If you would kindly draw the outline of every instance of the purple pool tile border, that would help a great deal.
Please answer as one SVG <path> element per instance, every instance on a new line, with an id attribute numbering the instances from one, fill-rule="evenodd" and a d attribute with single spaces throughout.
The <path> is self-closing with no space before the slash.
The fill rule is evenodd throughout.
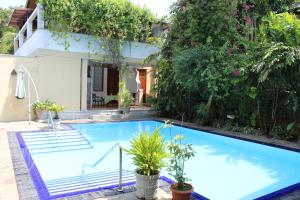
<path id="1" fill-rule="evenodd" d="M 99 191 L 107 189 L 114 189 L 119 185 L 115 185 L 87 190 L 86 190 L 58 195 L 54 195 L 50 196 L 49 193 L 41 176 L 21 135 L 18 131 L 16 135 L 26 163 L 41 200 L 45 200 L 64 197 L 92 192 Z M 177 123 L 172 123 L 174 125 L 195 130 L 209 133 L 226 137 L 232 138 L 264 145 L 300 153 L 299 149 L 284 146 L 271 143 L 264 142 L 251 139 L 245 138 L 238 136 L 229 135 L 218 132 L 206 130 Z M 267 200 L 284 196 L 297 190 L 300 190 L 300 182 L 289 186 L 273 192 L 260 197 L 256 198 L 256 200 Z M 128 122 L 141 121 L 154 121 L 164 123 L 164 120 L 154 119 L 130 119 L 132 120 L 120 121 L 97 122 L 79 123 L 69 123 L 64 125 L 72 129 L 76 129 L 70 124 L 85 124 L 108 123 Z M 203 200 L 207 198 L 197 193 L 193 192 L 193 197 L 197 199 Z M 161 176 L 160 180 L 161 179 L 165 181 L 170 184 L 175 182 L 165 176 Z M 50 130 L 42 130 L 38 131 L 27 131 L 21 133 L 31 132 L 47 132 Z M 123 185 L 123 186 L 127 186 L 134 185 L 136 182 L 131 182 Z"/>
<path id="2" fill-rule="evenodd" d="M 71 192 L 62 194 L 54 195 L 50 195 L 44 181 L 43 180 L 38 170 L 30 153 L 20 132 L 17 132 L 16 135 L 21 150 L 31 177 L 33 181 L 39 196 L 41 200 L 48 200 L 57 198 L 61 198 L 71 196 L 83 194 L 98 191 L 117 188 L 119 185 L 115 184 L 108 186 L 91 189 L 84 190 L 76 192 Z M 122 185 L 123 187 L 130 186 L 135 184 L 135 182 L 131 182 L 123 184 Z M 47 131 L 35 131 L 38 132 L 49 132 Z M 30 132 L 35 132 L 33 131 L 27 131 Z"/>
<path id="3" fill-rule="evenodd" d="M 28 169 L 30 173 L 32 179 L 37 190 L 39 196 L 41 200 L 48 200 L 57 198 L 61 198 L 71 196 L 83 194 L 93 192 L 105 190 L 110 189 L 114 189 L 118 187 L 120 185 L 116 184 L 110 186 L 102 187 L 91 189 L 74 192 L 71 192 L 62 194 L 54 195 L 50 195 L 46 186 L 38 170 L 30 153 L 20 132 L 17 132 L 16 135 L 17 139 Z M 170 184 L 174 183 L 175 182 L 168 178 L 161 175 L 160 179 Z M 193 195 L 196 199 L 202 200 L 206 200 L 208 198 L 203 197 L 200 195 L 194 192 Z M 135 185 L 135 180 L 134 182 L 130 182 L 125 184 L 122 184 L 123 187 Z M 46 131 L 27 131 L 30 132 L 47 132 L 48 130 Z M 25 133 L 27 132 L 22 132 Z"/>
<path id="4" fill-rule="evenodd" d="M 256 200 L 268 200 L 276 198 L 281 197 L 295 191 L 300 189 L 300 183 L 296 183 L 296 184 L 281 189 L 271 193 L 255 199 Z"/>
<path id="5" fill-rule="evenodd" d="M 19 143 L 20 147 L 21 150 L 26 163 L 32 179 L 37 190 L 39 196 L 41 200 L 45 200 L 49 199 L 50 196 L 45 184 L 39 172 L 27 147 L 25 143 L 21 134 L 22 133 L 16 133 L 16 136 Z"/>
<path id="6" fill-rule="evenodd" d="M 259 141 L 251 139 L 238 136 L 224 134 L 219 132 L 206 130 L 199 128 L 181 124 L 176 122 L 172 122 L 172 124 L 178 126 L 195 130 L 205 132 L 212 134 L 226 137 L 241 140 L 258 144 L 277 148 L 295 152 L 300 153 L 300 150 L 295 148 L 285 146 L 266 142 Z M 273 192 L 257 198 L 255 199 L 259 200 L 267 200 L 269 199 L 281 197 L 288 194 L 300 189 L 300 182 L 295 184 L 294 184 Z M 149 118 L 147 119 L 132 119 L 124 121 L 109 121 L 109 123 L 118 122 L 128 122 L 133 121 L 131 122 L 146 121 L 154 121 L 162 123 L 165 123 L 165 121 L 160 119 L 154 119 Z M 74 124 L 88 124 L 103 123 L 107 123 L 105 122 L 90 122 L 88 123 L 73 123 Z M 74 128 L 71 126 L 72 123 L 67 124 L 65 125 L 71 128 Z"/>

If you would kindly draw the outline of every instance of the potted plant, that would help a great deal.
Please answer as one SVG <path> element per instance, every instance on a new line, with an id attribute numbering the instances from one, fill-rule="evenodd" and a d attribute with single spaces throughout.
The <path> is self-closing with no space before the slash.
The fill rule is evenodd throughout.
<path id="1" fill-rule="evenodd" d="M 130 105 L 132 104 L 133 100 L 132 94 L 130 92 L 127 88 L 126 85 L 125 81 L 120 81 L 119 86 L 118 101 L 119 99 L 119 108 L 124 114 L 128 114 L 130 111 Z"/>
<path id="2" fill-rule="evenodd" d="M 129 154 L 133 156 L 133 164 L 137 167 L 136 172 L 136 194 L 137 198 L 150 199 L 154 199 L 155 192 L 157 188 L 157 184 L 160 174 L 161 168 L 165 166 L 164 160 L 167 156 L 166 146 L 163 138 L 160 134 L 160 129 L 158 128 L 152 133 L 141 133 L 131 141 L 131 149 L 125 151 Z"/>
<path id="3" fill-rule="evenodd" d="M 56 127 L 60 126 L 61 122 L 59 115 L 59 113 L 63 111 L 64 109 L 64 107 L 60 105 L 54 104 L 54 103 L 50 106 L 49 107 L 49 111 L 52 111 L 54 114 L 53 118 L 54 126 Z"/>
<path id="4" fill-rule="evenodd" d="M 185 183 L 189 180 L 185 177 L 184 169 L 186 161 L 194 156 L 195 153 L 193 149 L 191 144 L 183 144 L 182 140 L 185 138 L 181 135 L 176 135 L 171 141 L 168 145 L 168 149 L 171 155 L 170 161 L 170 165 L 168 168 L 169 174 L 175 178 L 176 182 L 170 186 L 170 190 L 172 191 L 173 200 L 189 200 L 192 192 L 193 188 L 191 184 Z"/>
<path id="5" fill-rule="evenodd" d="M 33 104 L 32 107 L 35 114 L 36 114 L 37 118 L 39 121 L 43 121 L 47 120 L 47 112 L 49 109 L 49 107 L 54 103 L 52 103 L 48 100 L 44 100 L 46 101 L 39 101 Z"/>

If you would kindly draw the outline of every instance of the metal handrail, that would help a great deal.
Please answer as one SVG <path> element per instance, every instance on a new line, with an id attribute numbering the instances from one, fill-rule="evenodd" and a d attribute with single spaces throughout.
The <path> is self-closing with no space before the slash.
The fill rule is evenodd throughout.
<path id="1" fill-rule="evenodd" d="M 50 122 L 52 126 L 52 128 L 55 132 L 56 130 L 56 129 L 53 119 L 52 114 L 49 110 L 48 113 L 48 120 L 47 118 L 48 122 L 48 126 L 50 129 Z"/>
<path id="2" fill-rule="evenodd" d="M 123 150 L 122 146 L 118 143 L 117 143 L 111 147 L 104 155 L 93 164 L 92 165 L 88 164 L 83 164 L 82 167 L 82 175 L 85 174 L 85 168 L 88 167 L 94 168 L 95 167 L 101 162 L 117 147 L 119 147 L 119 186 L 118 191 L 123 191 L 122 186 L 122 154 Z"/>

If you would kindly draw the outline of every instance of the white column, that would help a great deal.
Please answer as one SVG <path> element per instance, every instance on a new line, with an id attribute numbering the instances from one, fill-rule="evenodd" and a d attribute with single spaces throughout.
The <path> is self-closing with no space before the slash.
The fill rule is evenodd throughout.
<path id="1" fill-rule="evenodd" d="M 31 37 L 32 34 L 33 24 L 31 20 L 29 21 L 27 21 L 27 39 Z"/>
<path id="2" fill-rule="evenodd" d="M 38 4 L 37 7 L 37 28 L 39 29 L 43 29 L 45 28 L 44 19 L 44 13 L 43 6 L 40 4 Z"/>
<path id="3" fill-rule="evenodd" d="M 20 32 L 19 35 L 19 47 L 21 47 L 23 45 L 24 41 L 24 33 Z"/>
<path id="4" fill-rule="evenodd" d="M 19 39 L 17 35 L 14 40 L 14 54 L 17 50 L 18 48 L 18 41 Z"/>

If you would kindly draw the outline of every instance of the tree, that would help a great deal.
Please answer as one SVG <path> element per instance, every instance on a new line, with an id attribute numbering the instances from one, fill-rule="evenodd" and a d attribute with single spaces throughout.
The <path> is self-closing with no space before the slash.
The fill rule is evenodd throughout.
<path id="1" fill-rule="evenodd" d="M 202 0 L 180 0 L 173 5 L 171 20 L 172 24 L 168 36 L 163 46 L 156 68 L 156 82 L 154 87 L 155 97 L 152 103 L 165 115 L 179 118 L 183 113 L 190 120 L 196 120 L 207 125 L 219 124 L 218 126 L 259 128 L 266 133 L 274 136 L 275 128 L 279 126 L 283 132 L 288 129 L 289 133 L 279 137 L 286 139 L 295 139 L 291 132 L 292 128 L 296 128 L 300 118 L 299 52 L 299 31 L 300 22 L 295 15 L 284 12 L 289 10 L 297 0 L 212 0 L 208 1 Z M 240 128 L 235 130 L 246 130 Z"/>
<path id="2" fill-rule="evenodd" d="M 13 8 L 0 8 L 0 49 L 0 53 L 5 54 L 12 54 L 13 52 L 13 41 L 15 34 L 17 31 L 17 29 L 12 27 L 9 27 L 8 25 L 8 21 L 11 14 L 13 10 Z"/>

